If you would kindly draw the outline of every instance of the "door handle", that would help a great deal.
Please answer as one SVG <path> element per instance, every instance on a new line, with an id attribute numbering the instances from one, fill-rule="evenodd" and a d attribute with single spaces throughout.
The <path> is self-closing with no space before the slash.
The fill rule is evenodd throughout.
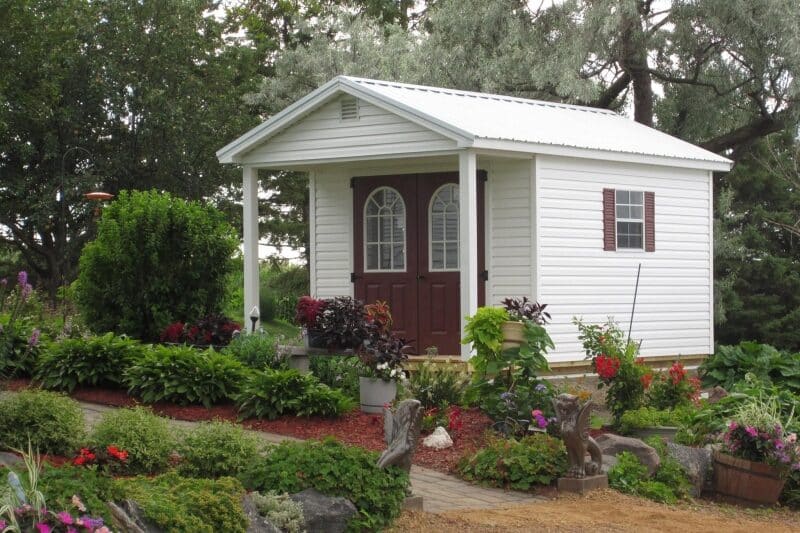
<path id="1" fill-rule="evenodd" d="M 424 280 L 426 279 L 424 275 L 417 274 L 416 279 L 419 281 Z"/>

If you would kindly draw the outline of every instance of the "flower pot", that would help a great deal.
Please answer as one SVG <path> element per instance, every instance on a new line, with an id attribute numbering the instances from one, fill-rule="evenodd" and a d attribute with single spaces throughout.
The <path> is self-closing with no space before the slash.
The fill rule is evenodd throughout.
<path id="1" fill-rule="evenodd" d="M 395 399 L 397 391 L 397 386 L 396 381 L 385 381 L 379 378 L 359 377 L 360 391 L 360 403 L 361 411 L 368 413 L 382 413 L 384 405 L 390 403 Z"/>
<path id="2" fill-rule="evenodd" d="M 502 324 L 501 328 L 503 335 L 504 341 L 501 348 L 504 350 L 521 346 L 524 341 L 524 323 L 517 321 L 507 321 Z"/>
<path id="3" fill-rule="evenodd" d="M 762 463 L 734 457 L 716 450 L 713 457 L 713 461 L 715 480 L 715 489 L 718 495 L 733 502 L 748 506 L 773 505 L 777 502 L 785 483 L 784 470 Z"/>
<path id="4" fill-rule="evenodd" d="M 649 427 L 636 428 L 632 429 L 631 432 L 632 436 L 641 440 L 654 436 L 660 437 L 667 442 L 673 442 L 678 431 L 678 427 L 662 426 L 647 426 Z"/>
<path id="5" fill-rule="evenodd" d="M 320 331 L 314 330 L 304 330 L 303 338 L 304 342 L 306 348 L 316 348 L 321 349 L 328 348 L 324 337 Z"/>

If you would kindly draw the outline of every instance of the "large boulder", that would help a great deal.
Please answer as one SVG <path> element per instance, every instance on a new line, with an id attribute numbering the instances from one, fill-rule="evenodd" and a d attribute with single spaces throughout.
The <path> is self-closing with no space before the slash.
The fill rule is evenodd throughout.
<path id="1" fill-rule="evenodd" d="M 132 500 L 126 500 L 117 503 L 111 502 L 107 502 L 115 527 L 114 529 L 122 533 L 163 533 L 164 530 L 145 517 L 144 512 L 136 502 Z"/>
<path id="2" fill-rule="evenodd" d="M 342 497 L 335 497 L 327 496 L 313 489 L 307 489 L 299 493 L 289 496 L 292 500 L 301 504 L 305 523 L 305 528 L 308 533 L 337 533 L 346 531 L 349 520 L 356 514 L 357 510 L 353 503 Z"/>
<path id="3" fill-rule="evenodd" d="M 611 455 L 615 456 L 625 451 L 629 452 L 636 456 L 647 468 L 650 476 L 654 475 L 660 465 L 660 459 L 656 450 L 639 439 L 607 433 L 596 436 L 595 439 L 603 455 Z"/>
<path id="4" fill-rule="evenodd" d="M 692 484 L 692 496 L 697 497 L 702 495 L 703 491 L 710 488 L 712 481 L 713 472 L 712 465 L 712 453 L 710 449 L 689 447 L 670 442 L 667 445 L 667 455 L 678 462 L 687 474 Z"/>

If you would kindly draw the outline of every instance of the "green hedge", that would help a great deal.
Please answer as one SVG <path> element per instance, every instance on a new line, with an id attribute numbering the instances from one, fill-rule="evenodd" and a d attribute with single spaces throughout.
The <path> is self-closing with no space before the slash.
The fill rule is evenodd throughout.
<path id="1" fill-rule="evenodd" d="M 246 368 L 238 361 L 229 356 L 210 350 L 202 352 L 188 346 L 156 346 L 127 369 L 124 379 L 130 393 L 140 398 L 147 403 L 166 401 L 181 405 L 194 404 L 201 404 L 207 407 L 230 398 L 236 393 L 247 372 Z"/>
<path id="2" fill-rule="evenodd" d="M 79 385 L 118 387 L 122 385 L 122 373 L 134 362 L 143 356 L 148 347 L 141 345 L 138 341 L 109 333 L 102 336 L 68 339 L 50 343 L 45 347 L 39 359 L 35 376 L 44 388 L 71 391 Z"/>
<path id="3" fill-rule="evenodd" d="M 246 432 L 240 427 L 229 422 L 215 421 L 202 423 L 185 435 L 178 447 L 178 451 L 181 457 L 179 472 L 184 475 L 192 477 L 218 478 L 224 476 L 235 476 L 259 458 L 259 451 L 262 447 L 262 440 L 257 436 Z"/>
<path id="4" fill-rule="evenodd" d="M 344 497 L 353 502 L 359 511 L 350 524 L 352 529 L 376 530 L 387 526 L 400 514 L 409 482 L 408 474 L 394 466 L 384 470 L 376 466 L 378 454 L 355 447 L 346 446 L 332 439 L 322 441 L 290 442 L 283 443 L 273 448 L 265 459 L 253 465 L 239 477 L 248 490 L 295 493 L 309 488 L 313 488 L 327 495 Z"/>
<path id="5" fill-rule="evenodd" d="M 27 451 L 29 442 L 33 450 L 42 453 L 68 456 L 76 452 L 83 442 L 85 436 L 84 419 L 82 409 L 78 403 L 64 395 L 47 391 L 30 390 L 12 394 L 0 401 L 0 448 Z"/>
<path id="6" fill-rule="evenodd" d="M 167 419 L 155 415 L 148 409 L 141 406 L 130 409 L 119 409 L 106 412 L 95 427 L 91 437 L 91 442 L 103 450 L 111 444 L 128 452 L 127 469 L 129 473 L 158 473 L 169 467 L 170 455 L 176 448 L 176 441 L 173 430 L 169 426 Z"/>

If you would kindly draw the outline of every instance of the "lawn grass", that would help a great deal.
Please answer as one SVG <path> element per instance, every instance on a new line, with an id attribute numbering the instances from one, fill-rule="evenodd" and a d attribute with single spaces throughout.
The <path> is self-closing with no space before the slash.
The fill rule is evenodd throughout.
<path id="1" fill-rule="evenodd" d="M 300 344 L 300 328 L 283 320 L 275 319 L 270 321 L 261 323 L 261 326 L 264 330 L 272 335 L 278 335 L 283 337 L 286 344 Z"/>

